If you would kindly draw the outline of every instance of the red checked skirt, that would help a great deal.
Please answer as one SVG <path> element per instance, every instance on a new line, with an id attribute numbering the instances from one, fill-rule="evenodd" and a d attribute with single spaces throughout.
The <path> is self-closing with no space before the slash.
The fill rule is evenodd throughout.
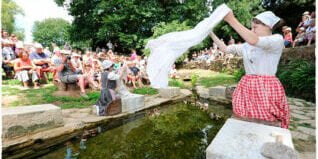
<path id="1" fill-rule="evenodd" d="M 246 118 L 263 120 L 273 122 L 280 122 L 282 128 L 288 128 L 290 115 L 287 100 L 284 89 L 282 85 L 278 79 L 274 76 L 247 75 L 243 76 L 233 94 L 232 105 L 233 103 L 233 111 L 235 115 L 241 117 Z"/>

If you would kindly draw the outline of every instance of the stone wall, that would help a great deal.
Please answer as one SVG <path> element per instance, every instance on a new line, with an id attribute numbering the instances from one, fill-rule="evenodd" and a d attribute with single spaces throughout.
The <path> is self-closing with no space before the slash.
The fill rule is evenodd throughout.
<path id="1" fill-rule="evenodd" d="M 315 45 L 310 45 L 312 46 L 302 46 L 294 48 L 285 48 L 282 55 L 280 63 L 284 63 L 284 64 L 293 59 L 301 59 L 315 63 Z"/>

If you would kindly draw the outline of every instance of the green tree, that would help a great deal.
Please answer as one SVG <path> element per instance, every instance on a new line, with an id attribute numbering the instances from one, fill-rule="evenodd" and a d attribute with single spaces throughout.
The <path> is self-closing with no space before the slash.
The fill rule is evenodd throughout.
<path id="1" fill-rule="evenodd" d="M 272 11 L 277 15 L 283 19 L 284 19 L 286 25 L 293 27 L 291 28 L 296 28 L 297 26 L 300 22 L 302 17 L 302 13 L 306 11 L 311 11 L 309 12 L 315 11 L 315 0 L 262 0 L 262 3 L 265 9 L 268 10 Z M 294 29 L 292 30 L 295 31 Z"/>
<path id="2" fill-rule="evenodd" d="M 64 45 L 68 40 L 69 39 L 68 30 L 70 26 L 69 22 L 63 19 L 59 18 L 49 18 L 42 21 L 36 21 L 34 24 L 33 31 L 32 29 L 33 40 L 38 42 L 46 46 L 50 46 L 51 43 L 55 43 L 59 46 Z"/>
<path id="3" fill-rule="evenodd" d="M 1 16 L 1 20 L 2 28 L 9 32 L 10 33 L 14 32 L 16 29 L 15 24 L 15 16 L 21 14 L 23 15 L 24 14 L 23 11 L 14 1 L 10 0 L 2 0 Z"/>
<path id="4" fill-rule="evenodd" d="M 92 40 L 93 46 L 105 46 L 106 42 L 110 40 L 112 43 L 116 43 L 120 51 L 126 51 L 132 48 L 140 49 L 144 47 L 144 40 L 152 36 L 154 31 L 151 29 L 161 22 L 171 22 L 175 20 L 182 22 L 188 19 L 188 25 L 192 27 L 208 15 L 207 0 L 188 0 L 184 2 L 164 0 L 115 0 L 117 1 L 101 0 L 92 1 L 86 0 L 81 0 L 77 1 L 73 1 L 69 4 L 67 4 L 70 13 L 74 18 L 70 32 L 70 37 L 71 41 Z M 61 0 L 55 0 L 58 4 L 63 5 L 65 1 Z"/>
<path id="5" fill-rule="evenodd" d="M 20 28 L 16 28 L 12 33 L 16 35 L 17 36 L 19 40 L 23 41 L 25 37 L 24 29 Z"/>
<path id="6" fill-rule="evenodd" d="M 225 3 L 232 9 L 234 14 L 239 21 L 246 27 L 250 27 L 252 18 L 261 12 L 265 10 L 262 6 L 261 0 L 239 0 L 241 1 L 233 0 L 216 0 L 212 2 L 212 5 L 216 7 L 221 4 Z M 227 23 L 223 21 L 217 26 L 214 30 L 220 37 L 225 39 L 225 41 L 229 41 L 229 36 L 231 36 L 235 39 L 240 39 L 239 35 L 233 30 L 231 26 L 227 25 Z"/>

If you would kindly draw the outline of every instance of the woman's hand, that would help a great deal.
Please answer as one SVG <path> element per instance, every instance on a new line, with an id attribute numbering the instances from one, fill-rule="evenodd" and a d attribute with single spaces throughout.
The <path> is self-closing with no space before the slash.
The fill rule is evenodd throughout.
<path id="1" fill-rule="evenodd" d="M 226 21 L 228 23 L 235 19 L 235 17 L 232 10 L 224 17 L 224 21 Z"/>

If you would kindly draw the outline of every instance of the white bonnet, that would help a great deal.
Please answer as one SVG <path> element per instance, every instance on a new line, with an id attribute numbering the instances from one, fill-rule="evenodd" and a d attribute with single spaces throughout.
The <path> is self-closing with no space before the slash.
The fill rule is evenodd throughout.
<path id="1" fill-rule="evenodd" d="M 280 21 L 280 18 L 276 16 L 273 12 L 269 11 L 264 11 L 266 12 L 263 12 L 257 15 L 255 18 L 259 20 L 263 23 L 268 26 L 272 29 L 274 25 Z"/>

